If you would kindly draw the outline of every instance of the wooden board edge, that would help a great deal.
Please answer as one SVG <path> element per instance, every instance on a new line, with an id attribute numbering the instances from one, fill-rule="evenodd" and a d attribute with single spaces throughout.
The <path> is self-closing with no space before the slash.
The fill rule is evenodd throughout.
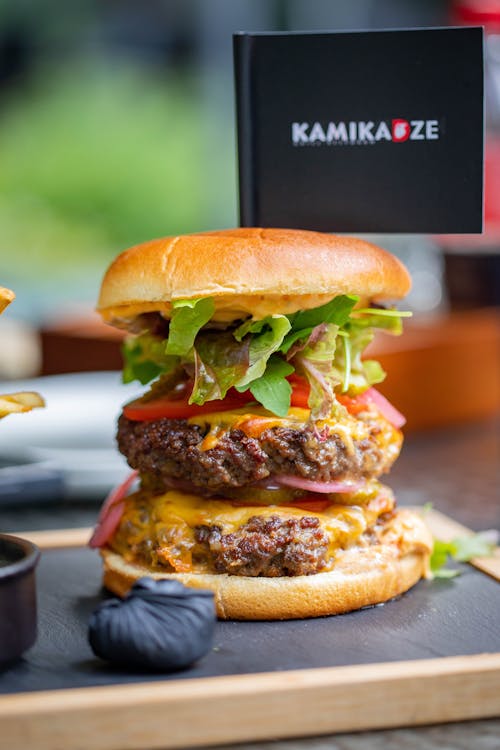
<path id="1" fill-rule="evenodd" d="M 15 532 L 16 535 L 26 538 L 36 544 L 43 550 L 62 548 L 83 547 L 87 544 L 92 532 L 92 528 L 72 528 L 68 529 L 62 529 L 35 531 L 25 531 Z M 424 514 L 425 520 L 434 536 L 445 541 L 449 541 L 455 537 L 473 533 L 471 530 L 442 513 L 433 509 L 426 511 L 421 507 L 412 507 L 413 510 Z M 475 558 L 470 561 L 476 568 L 500 581 L 500 547 L 497 547 L 493 555 L 487 557 Z"/>
<path id="2" fill-rule="evenodd" d="M 15 535 L 27 539 L 35 544 L 42 550 L 59 549 L 79 547 L 84 547 L 87 545 L 92 533 L 92 529 L 87 527 L 82 527 L 78 528 L 72 528 L 41 530 L 32 530 L 11 532 Z"/>
<path id="3" fill-rule="evenodd" d="M 164 682 L 25 693 L 0 697 L 0 724 L 2 740 L 10 750 L 22 750 L 31 745 L 39 750 L 78 750 L 85 746 L 86 750 L 131 750 L 196 746 L 389 728 L 500 716 L 500 653 L 354 666 L 288 671 L 284 680 L 282 673 L 266 673 Z"/>

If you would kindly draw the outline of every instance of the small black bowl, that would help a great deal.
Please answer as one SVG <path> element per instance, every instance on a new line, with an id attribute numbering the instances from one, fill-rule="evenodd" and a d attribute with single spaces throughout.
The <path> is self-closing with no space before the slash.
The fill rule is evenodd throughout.
<path id="1" fill-rule="evenodd" d="M 36 593 L 35 586 L 35 569 L 40 556 L 39 549 L 30 542 L 15 536 L 0 534 L 0 667 L 18 658 L 35 642 L 37 631 Z"/>

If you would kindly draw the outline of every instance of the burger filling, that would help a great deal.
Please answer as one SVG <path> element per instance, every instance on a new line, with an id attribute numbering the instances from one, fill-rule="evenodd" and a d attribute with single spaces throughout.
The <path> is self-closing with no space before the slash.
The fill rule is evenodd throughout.
<path id="1" fill-rule="evenodd" d="M 355 396 L 384 379 L 385 374 L 377 361 L 361 359 L 377 328 L 398 335 L 401 331 L 401 317 L 410 314 L 378 307 L 358 308 L 359 298 L 354 295 L 339 295 L 320 307 L 288 314 L 273 314 L 259 320 L 237 320 L 225 324 L 214 320 L 216 306 L 213 297 L 173 301 L 170 320 L 165 320 L 160 313 L 143 314 L 127 324 L 134 335 L 124 345 L 124 382 L 138 380 L 144 384 L 156 381 L 148 394 L 125 411 L 133 419 L 154 419 L 155 415 L 187 417 L 233 407 L 237 404 L 256 402 L 275 415 L 285 418 L 296 400 L 305 400 L 312 422 L 342 414 L 342 400 L 338 396 Z"/>
<path id="2" fill-rule="evenodd" d="M 322 421 L 314 425 L 309 422 L 307 409 L 294 409 L 287 419 L 271 419 L 272 415 L 262 416 L 264 410 L 255 408 L 252 414 L 242 410 L 186 420 L 159 419 L 139 422 L 120 417 L 118 432 L 118 448 L 126 456 L 130 466 L 149 478 L 152 487 L 161 492 L 176 486 L 188 488 L 206 495 L 222 494 L 227 497 L 229 491 L 278 475 L 297 476 L 320 482 L 341 481 L 354 481 L 376 477 L 388 470 L 399 453 L 402 440 L 401 432 L 379 415 L 366 411 L 358 418 L 347 415 L 340 421 Z"/>
<path id="3" fill-rule="evenodd" d="M 374 482 L 370 487 L 349 496 L 349 505 L 338 494 L 318 499 L 310 494 L 289 505 L 241 505 L 221 499 L 205 500 L 196 495 L 171 491 L 159 496 L 142 491 L 128 498 L 122 518 L 110 546 L 131 562 L 136 562 L 154 569 L 172 572 L 205 572 L 252 576 L 278 576 L 307 575 L 333 568 L 337 554 L 353 545 L 367 546 L 377 542 L 377 532 L 393 517 L 394 501 L 391 490 Z"/>
<path id="4" fill-rule="evenodd" d="M 129 560 L 166 572 L 194 571 L 268 577 L 308 575 L 333 569 L 338 556 L 347 550 L 372 548 L 398 519 L 391 492 L 375 480 L 392 465 L 401 448 L 403 417 L 372 387 L 385 377 L 379 364 L 360 356 L 378 328 L 399 334 L 404 313 L 375 307 L 359 308 L 356 296 L 342 295 L 315 309 L 225 323 L 214 319 L 215 303 L 211 298 L 173 301 L 169 321 L 159 313 L 147 313 L 126 324 L 133 334 L 125 346 L 124 381 L 154 382 L 144 396 L 125 406 L 119 422 L 118 446 L 140 478 L 140 491 L 125 499 L 118 493 L 103 511 L 98 539 Z M 396 549 L 405 535 L 394 531 L 390 543 Z"/>

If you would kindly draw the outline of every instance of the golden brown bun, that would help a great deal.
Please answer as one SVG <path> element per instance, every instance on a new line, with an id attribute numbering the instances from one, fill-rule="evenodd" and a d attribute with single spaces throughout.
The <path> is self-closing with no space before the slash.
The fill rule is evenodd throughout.
<path id="1" fill-rule="evenodd" d="M 198 573 L 161 573 L 149 570 L 146 566 L 126 562 L 122 556 L 108 549 L 101 550 L 104 563 L 104 586 L 119 596 L 124 596 L 136 580 L 144 576 L 156 579 L 169 578 L 178 580 L 185 585 L 214 591 L 217 614 L 220 619 L 262 620 L 295 619 L 338 614 L 386 601 L 408 590 L 428 571 L 428 563 L 432 542 L 428 531 L 419 517 L 405 510 L 399 512 L 403 526 L 412 527 L 407 540 L 411 545 L 406 552 L 400 553 L 397 546 L 391 544 L 377 545 L 362 549 L 348 550 L 340 555 L 333 571 L 304 576 L 267 578 Z"/>
<path id="2" fill-rule="evenodd" d="M 365 299 L 381 300 L 401 298 L 409 291 L 411 282 L 405 267 L 391 254 L 363 240 L 308 231 L 281 229 L 238 228 L 226 230 L 158 239 L 134 247 L 120 254 L 108 269 L 102 284 L 97 308 L 105 320 L 118 322 L 130 319 L 143 312 L 158 310 L 168 315 L 173 300 L 213 296 L 216 303 L 216 319 L 230 321 L 248 314 L 258 318 L 274 312 L 285 314 L 317 306 L 340 294 L 356 294 Z"/>

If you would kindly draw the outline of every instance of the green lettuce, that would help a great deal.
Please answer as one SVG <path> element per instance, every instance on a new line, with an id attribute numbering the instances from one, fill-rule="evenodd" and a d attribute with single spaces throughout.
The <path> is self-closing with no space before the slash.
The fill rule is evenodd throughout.
<path id="1" fill-rule="evenodd" d="M 194 364 L 194 381 L 193 388 L 189 403 L 203 404 L 207 401 L 224 398 L 228 390 L 243 378 L 249 367 L 249 341 L 237 342 L 230 332 L 217 332 L 211 331 L 198 336 L 192 352 Z"/>
<path id="2" fill-rule="evenodd" d="M 349 323 L 341 333 L 342 345 L 338 347 L 334 364 L 335 368 L 342 373 L 342 392 L 361 392 L 371 386 L 384 380 L 385 373 L 380 364 L 374 360 L 362 360 L 362 354 L 374 337 L 374 332 L 369 328 L 357 326 L 357 320 Z"/>
<path id="3" fill-rule="evenodd" d="M 261 377 L 265 372 L 267 363 L 272 354 L 277 351 L 282 344 L 285 336 L 291 328 L 291 324 L 286 316 L 282 315 L 268 316 L 262 320 L 244 324 L 237 329 L 234 334 L 236 340 L 243 341 L 250 333 L 249 352 L 249 366 L 247 371 L 237 384 L 238 390 L 243 391 L 253 381 Z"/>
<path id="4" fill-rule="evenodd" d="M 293 331 L 304 329 L 312 328 L 323 323 L 331 323 L 341 327 L 347 322 L 354 306 L 360 298 L 355 295 L 339 295 L 327 303 L 318 307 L 303 311 L 299 311 L 288 316 Z"/>
<path id="5" fill-rule="evenodd" d="M 179 357 L 168 355 L 166 351 L 166 340 L 146 332 L 126 340 L 122 347 L 122 352 L 124 363 L 122 379 L 125 384 L 137 380 L 144 386 L 161 375 L 172 371 L 179 366 L 180 361 Z"/>
<path id="6" fill-rule="evenodd" d="M 281 417 L 286 416 L 290 407 L 292 389 L 286 377 L 294 372 L 294 367 L 289 364 L 277 355 L 272 355 L 262 376 L 252 381 L 250 385 L 250 391 L 256 400 L 264 406 L 268 410 Z"/>
<path id="7" fill-rule="evenodd" d="M 358 299 L 356 295 L 341 295 L 334 298 L 329 302 L 319 307 L 304 311 L 299 311 L 291 315 L 287 316 L 291 326 L 290 332 L 288 333 L 280 347 L 280 351 L 287 354 L 295 343 L 295 346 L 299 340 L 304 344 L 309 338 L 316 327 L 325 323 L 336 324 L 340 329 L 348 320 L 351 312 Z"/>
<path id="8" fill-rule="evenodd" d="M 213 298 L 198 298 L 190 300 L 181 300 L 175 301 L 172 305 L 173 309 L 169 327 L 169 332 L 166 349 L 166 353 L 170 355 L 188 356 L 192 348 L 196 337 L 201 328 L 211 319 L 215 310 L 215 304 Z"/>
<path id="9" fill-rule="evenodd" d="M 350 324 L 365 328 L 375 328 L 380 329 L 395 335 L 400 335 L 402 332 L 402 318 L 412 316 L 411 312 L 392 309 L 374 308 L 359 308 L 355 310 L 355 317 L 351 318 Z"/>
<path id="10" fill-rule="evenodd" d="M 486 531 L 455 538 L 448 542 L 437 539 L 434 540 L 434 546 L 430 561 L 430 567 L 434 578 L 450 578 L 460 575 L 460 571 L 456 569 L 452 569 L 445 567 L 450 559 L 459 562 L 467 562 L 476 557 L 480 557 L 492 555 L 495 549 L 498 538 L 498 533 L 494 531 Z"/>
<path id="11" fill-rule="evenodd" d="M 338 325 L 325 323 L 315 328 L 304 348 L 294 356 L 294 362 L 299 373 L 306 378 L 310 386 L 310 393 L 308 403 L 311 410 L 311 419 L 315 420 L 325 418 L 331 414 L 336 402 L 334 393 L 335 387 L 339 385 L 341 381 L 338 370 L 334 367 L 334 359 L 337 343 Z"/>
<path id="12" fill-rule="evenodd" d="M 353 295 L 339 295 L 323 305 L 289 315 L 271 315 L 259 320 L 250 319 L 233 329 L 217 330 L 204 327 L 212 319 L 216 305 L 212 297 L 174 301 L 167 340 L 146 331 L 130 339 L 124 345 L 124 382 L 139 380 L 143 385 L 175 371 L 194 382 L 189 403 L 202 404 L 210 400 L 223 399 L 232 386 L 241 392 L 249 390 L 254 398 L 268 410 L 283 417 L 290 406 L 291 387 L 287 379 L 295 370 L 309 381 L 311 416 L 312 420 L 326 417 L 336 410 L 342 410 L 335 397 L 335 390 L 357 393 L 382 380 L 386 375 L 377 361 L 361 359 L 362 353 L 373 337 L 373 327 L 397 334 L 401 331 L 401 318 L 410 314 L 375 308 L 354 309 L 359 297 Z"/>

